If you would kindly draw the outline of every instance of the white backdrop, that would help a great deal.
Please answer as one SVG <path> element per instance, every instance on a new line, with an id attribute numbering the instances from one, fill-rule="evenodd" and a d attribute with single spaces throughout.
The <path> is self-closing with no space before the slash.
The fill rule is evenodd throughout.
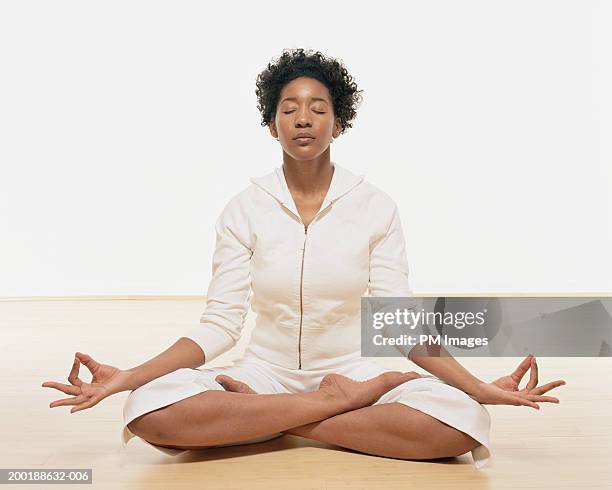
<path id="1" fill-rule="evenodd" d="M 542 292 L 612 292 L 612 192 L 612 29 L 612 7 L 609 2 L 581 1 L 308 2 L 80 1 L 3 1 L 0 5 L 0 296 L 205 294 L 210 279 L 215 219 L 228 199 L 248 185 L 248 177 L 266 173 L 282 163 L 280 146 L 261 125 L 254 92 L 256 75 L 285 48 L 308 47 L 343 60 L 365 95 L 353 128 L 332 144 L 332 159 L 367 178 L 390 194 L 400 205 L 415 293 Z"/>

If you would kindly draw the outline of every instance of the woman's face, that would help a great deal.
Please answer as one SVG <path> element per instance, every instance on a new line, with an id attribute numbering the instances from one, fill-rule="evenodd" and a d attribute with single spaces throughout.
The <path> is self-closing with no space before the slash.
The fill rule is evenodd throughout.
<path id="1" fill-rule="evenodd" d="M 317 157 L 329 148 L 331 140 L 339 135 L 342 129 L 340 119 L 334 117 L 333 104 L 329 92 L 326 86 L 317 80 L 309 77 L 301 77 L 293 80 L 284 86 L 281 92 L 276 112 L 270 124 L 270 131 L 273 137 L 277 138 L 286 153 L 296 160 L 311 160 Z M 298 138 L 299 133 L 308 133 L 310 137 Z"/>

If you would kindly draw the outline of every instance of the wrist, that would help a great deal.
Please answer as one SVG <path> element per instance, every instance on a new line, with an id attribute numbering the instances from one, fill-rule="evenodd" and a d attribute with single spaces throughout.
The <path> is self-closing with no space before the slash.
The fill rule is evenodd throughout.
<path id="1" fill-rule="evenodd" d="M 133 391 L 142 385 L 138 383 L 136 371 L 129 369 L 127 370 L 121 370 L 118 376 L 118 385 L 119 391 Z"/>
<path id="2" fill-rule="evenodd" d="M 470 396 L 470 397 L 479 402 L 482 403 L 483 400 L 482 396 L 483 390 L 488 383 L 487 383 L 483 381 L 478 381 L 478 382 L 474 384 L 470 390 L 465 392 Z"/>

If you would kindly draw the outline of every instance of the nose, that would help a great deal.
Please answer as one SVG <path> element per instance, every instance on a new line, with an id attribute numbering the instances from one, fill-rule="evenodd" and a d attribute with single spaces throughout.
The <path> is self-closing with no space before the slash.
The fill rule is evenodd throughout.
<path id="1" fill-rule="evenodd" d="M 297 111 L 296 120 L 295 122 L 297 127 L 304 127 L 311 126 L 311 124 L 309 112 L 307 108 L 303 108 Z"/>

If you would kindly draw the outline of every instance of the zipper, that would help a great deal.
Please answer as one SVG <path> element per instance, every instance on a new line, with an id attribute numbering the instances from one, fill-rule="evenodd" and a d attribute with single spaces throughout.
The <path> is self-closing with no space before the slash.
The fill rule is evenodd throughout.
<path id="1" fill-rule="evenodd" d="M 307 238 L 308 225 L 304 225 L 304 239 L 302 251 L 301 269 L 300 282 L 300 318 L 299 329 L 298 352 L 298 360 L 299 362 L 298 369 L 301 369 L 301 339 L 303 319 L 303 282 L 304 260 L 305 250 Z"/>
<path id="2" fill-rule="evenodd" d="M 300 216 L 293 212 L 286 204 L 279 200 L 280 204 L 288 211 L 295 216 L 304 227 L 304 240 L 302 250 L 300 278 L 300 320 L 299 327 L 298 350 L 298 369 L 301 369 L 302 364 L 301 361 L 301 342 L 303 319 L 303 282 L 304 262 L 308 228 L 317 218 L 321 213 L 331 206 L 336 199 L 332 199 L 324 208 L 320 209 L 310 222 L 309 225 L 305 225 Z"/>

